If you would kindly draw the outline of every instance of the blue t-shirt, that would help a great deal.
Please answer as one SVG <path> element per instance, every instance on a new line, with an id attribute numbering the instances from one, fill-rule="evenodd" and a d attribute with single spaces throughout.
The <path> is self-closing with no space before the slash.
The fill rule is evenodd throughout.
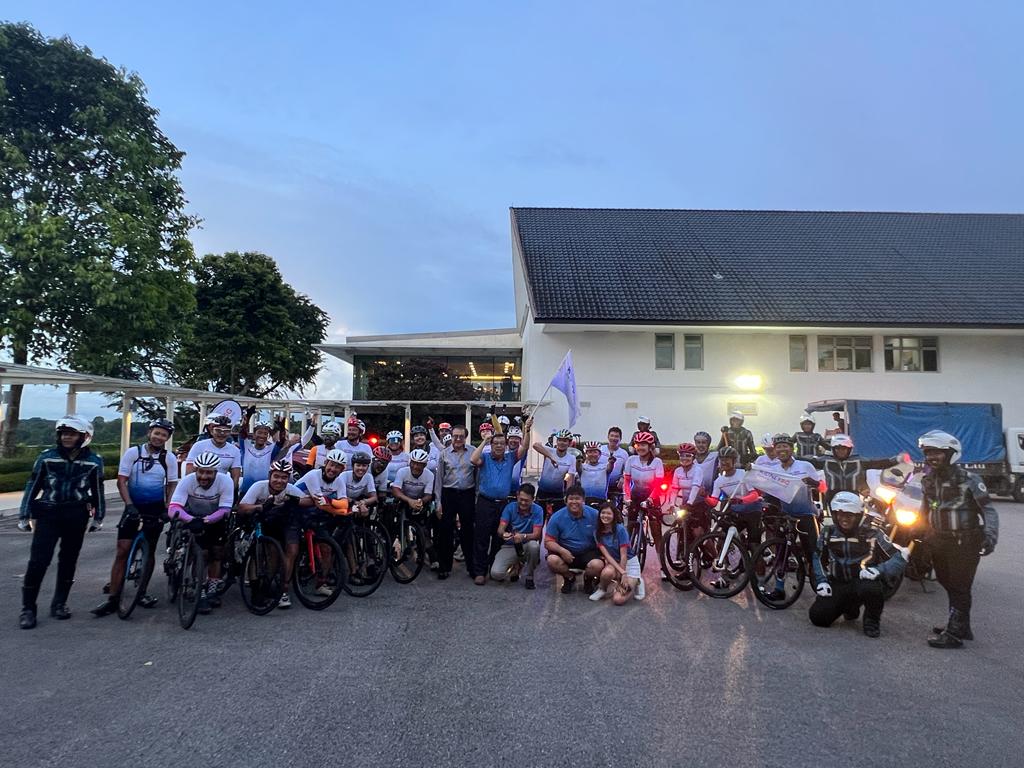
<path id="1" fill-rule="evenodd" d="M 596 466 L 584 461 L 580 467 L 579 476 L 580 484 L 583 488 L 587 498 L 606 499 L 608 495 L 609 479 L 607 458 L 603 462 L 600 458 Z"/>
<path id="2" fill-rule="evenodd" d="M 515 462 L 515 458 L 506 452 L 500 461 L 495 460 L 492 453 L 482 453 L 482 463 L 478 470 L 478 491 L 481 496 L 494 500 L 504 500 L 509 494 L 509 490 L 511 486 L 513 469 Z"/>
<path id="3" fill-rule="evenodd" d="M 510 495 L 516 495 L 522 482 L 522 473 L 526 459 L 524 458 L 516 462 L 513 468 L 510 491 Z"/>
<path id="4" fill-rule="evenodd" d="M 257 482 L 269 479 L 269 470 L 272 462 L 278 452 L 279 448 L 275 443 L 269 442 L 261 449 L 257 449 L 252 439 L 240 439 L 239 450 L 241 459 L 242 475 L 240 486 L 240 494 L 244 496 L 247 491 Z"/>
<path id="5" fill-rule="evenodd" d="M 606 532 L 596 539 L 607 548 L 609 554 L 618 561 L 620 557 L 621 546 L 627 546 L 627 558 L 631 558 L 636 555 L 629 546 L 629 536 L 624 525 L 618 524 L 614 532 Z"/>
<path id="6" fill-rule="evenodd" d="M 536 503 L 532 504 L 530 512 L 524 515 L 519 510 L 516 502 L 509 502 L 503 510 L 500 519 L 506 522 L 507 527 L 516 533 L 525 534 L 531 534 L 535 528 L 543 526 L 543 509 Z M 506 542 L 505 545 L 512 545 L 512 542 Z"/>
<path id="7" fill-rule="evenodd" d="M 580 518 L 573 517 L 567 507 L 563 507 L 553 514 L 548 523 L 546 536 L 554 539 L 557 543 L 574 553 L 579 553 L 595 547 L 595 537 L 598 518 L 598 511 L 592 507 L 584 505 Z"/>

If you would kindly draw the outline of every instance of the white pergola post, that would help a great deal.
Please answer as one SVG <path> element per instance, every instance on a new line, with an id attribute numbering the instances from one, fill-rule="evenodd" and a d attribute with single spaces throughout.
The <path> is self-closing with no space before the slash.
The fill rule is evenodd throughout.
<path id="1" fill-rule="evenodd" d="M 4 388 L 3 379 L 0 377 L 0 438 L 2 438 L 5 413 L 5 403 L 3 387 Z"/>
<path id="2" fill-rule="evenodd" d="M 309 419 L 307 412 L 304 407 L 301 413 L 300 426 L 300 436 L 304 433 L 308 427 Z"/>
<path id="3" fill-rule="evenodd" d="M 175 401 L 173 397 L 169 396 L 166 398 L 165 413 L 165 418 L 173 425 L 174 421 Z M 172 452 L 173 434 L 166 442 L 165 447 L 167 451 Z"/>
<path id="4" fill-rule="evenodd" d="M 77 389 L 75 385 L 71 385 L 69 384 L 67 389 L 66 400 L 66 406 L 65 413 L 69 415 L 77 413 Z"/>
<path id="5" fill-rule="evenodd" d="M 407 451 L 410 449 L 410 442 L 411 438 L 410 434 L 411 428 L 411 404 L 407 403 L 405 405 L 404 428 L 404 450 Z"/>
<path id="6" fill-rule="evenodd" d="M 468 404 L 465 407 L 465 425 L 467 437 L 467 442 L 472 442 L 473 436 L 471 427 L 472 417 L 472 406 Z"/>
<path id="7" fill-rule="evenodd" d="M 131 433 L 131 409 L 132 397 L 130 393 L 124 391 L 122 398 L 121 414 L 122 418 L 120 446 L 121 455 L 125 453 L 130 445 Z"/>
<path id="8" fill-rule="evenodd" d="M 205 421 L 207 416 L 208 408 L 208 402 L 202 399 L 199 403 L 199 421 L 197 434 L 201 436 L 203 434 Z"/>

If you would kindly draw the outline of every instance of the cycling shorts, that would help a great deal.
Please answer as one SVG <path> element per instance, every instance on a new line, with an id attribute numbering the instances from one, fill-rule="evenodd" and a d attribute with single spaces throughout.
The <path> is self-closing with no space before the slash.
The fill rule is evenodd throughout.
<path id="1" fill-rule="evenodd" d="M 123 514 L 117 526 L 117 540 L 132 540 L 141 528 L 151 547 L 155 549 L 167 515 L 167 507 L 161 503 L 147 505 L 135 505 L 140 515 L 136 517 L 128 517 L 127 514 Z"/>

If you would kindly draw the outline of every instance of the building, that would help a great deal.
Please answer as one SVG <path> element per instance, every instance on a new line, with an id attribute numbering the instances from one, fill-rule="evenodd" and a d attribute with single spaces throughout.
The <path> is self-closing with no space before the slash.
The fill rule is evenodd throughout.
<path id="1" fill-rule="evenodd" d="M 515 329 L 351 338 L 323 350 L 354 363 L 357 400 L 361 365 L 372 358 L 401 360 L 402 356 L 445 356 L 502 400 L 534 401 L 541 396 L 567 350 L 572 349 L 583 415 L 574 429 L 587 438 L 601 438 L 612 423 L 630 434 L 639 415 L 648 416 L 664 442 L 689 439 L 699 428 L 716 433 L 732 410 L 741 410 L 754 433 L 795 430 L 807 402 L 845 398 L 1002 403 L 1006 424 L 1024 425 L 1024 215 L 976 214 L 512 208 L 511 230 L 516 320 Z M 566 407 L 556 391 L 535 415 L 539 432 L 565 425 Z"/>

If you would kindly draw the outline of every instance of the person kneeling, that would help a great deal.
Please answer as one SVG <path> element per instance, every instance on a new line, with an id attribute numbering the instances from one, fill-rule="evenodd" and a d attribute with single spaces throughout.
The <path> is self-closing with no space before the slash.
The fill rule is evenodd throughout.
<path id="1" fill-rule="evenodd" d="M 834 525 L 826 526 L 820 534 L 813 557 L 813 570 L 817 596 L 809 611 L 809 619 L 815 626 L 828 627 L 841 615 L 850 620 L 856 619 L 864 605 L 863 631 L 866 636 L 874 638 L 880 635 L 880 620 L 884 604 L 883 580 L 897 577 L 906 566 L 908 550 L 891 542 L 887 536 L 864 520 L 863 502 L 856 493 L 840 492 L 833 497 L 830 507 Z M 827 559 L 827 573 L 823 556 Z"/>
<path id="2" fill-rule="evenodd" d="M 507 576 L 511 582 L 517 581 L 521 570 L 525 576 L 525 588 L 531 590 L 535 588 L 534 571 L 539 562 L 540 550 L 540 542 L 543 526 L 543 510 L 534 500 L 536 491 L 532 484 L 524 483 L 518 489 L 516 501 L 508 503 L 502 511 L 496 535 L 503 541 L 503 545 L 496 554 L 490 572 L 491 578 L 497 581 L 504 581 Z"/>
<path id="3" fill-rule="evenodd" d="M 646 594 L 639 559 L 630 547 L 628 534 L 623 524 L 621 515 L 612 503 L 606 502 L 600 506 L 596 542 L 605 564 L 600 574 L 598 589 L 589 596 L 591 601 L 600 601 L 611 591 L 613 603 L 617 605 L 624 605 L 632 595 L 637 600 L 642 600 Z"/>
<path id="4" fill-rule="evenodd" d="M 604 561 L 596 547 L 595 539 L 598 514 L 597 510 L 584 504 L 585 494 L 582 486 L 574 485 L 567 490 L 566 505 L 553 514 L 550 518 L 545 536 L 545 545 L 548 551 L 547 564 L 552 572 L 563 576 L 562 593 L 567 594 L 572 591 L 575 580 L 574 571 L 584 571 L 585 583 L 588 587 L 595 583 L 604 566 Z"/>

